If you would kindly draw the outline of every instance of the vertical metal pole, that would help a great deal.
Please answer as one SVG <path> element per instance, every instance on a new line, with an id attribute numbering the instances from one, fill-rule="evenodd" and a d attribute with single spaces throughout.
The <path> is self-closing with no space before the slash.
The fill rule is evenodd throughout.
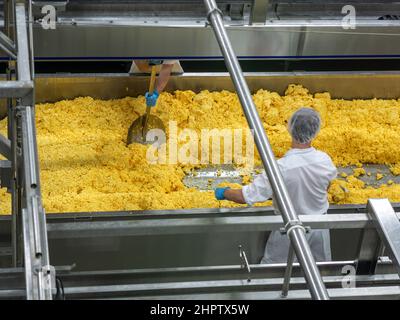
<path id="1" fill-rule="evenodd" d="M 31 79 L 34 80 L 35 72 L 34 57 L 33 38 L 33 17 L 32 0 L 29 0 L 28 7 L 28 31 L 29 43 L 30 61 L 31 75 Z M 33 93 L 33 97 L 35 96 Z M 34 107 L 34 103 L 32 106 Z"/>
<path id="2" fill-rule="evenodd" d="M 283 298 L 287 297 L 289 289 L 291 276 L 292 274 L 294 258 L 294 252 L 292 246 L 290 246 L 289 249 L 287 262 L 287 266 L 285 271 L 283 287 L 282 286 L 282 291 L 281 295 Z"/>
<path id="3" fill-rule="evenodd" d="M 21 137 L 20 150 L 21 148 L 20 167 L 19 171 L 21 178 L 22 194 L 20 211 L 22 215 L 22 221 L 24 240 L 24 259 L 27 299 L 42 299 L 51 300 L 54 281 L 54 268 L 49 265 L 49 257 L 47 235 L 46 218 L 41 199 L 38 154 L 36 136 L 34 100 L 34 89 L 31 92 L 19 100 L 20 125 L 17 129 Z M 33 47 L 29 45 L 33 39 L 29 34 L 30 26 L 27 26 L 26 12 L 24 1 L 19 2 L 15 5 L 16 31 L 18 49 L 17 58 L 17 80 L 33 81 Z M 29 17 L 31 13 L 29 9 Z"/>
<path id="4" fill-rule="evenodd" d="M 243 75 L 240 65 L 232 47 L 223 24 L 222 13 L 217 7 L 215 0 L 203 0 L 206 6 L 208 19 L 212 26 L 236 90 L 249 126 L 254 132 L 254 139 L 274 194 L 277 208 L 282 215 L 285 225 L 290 227 L 288 234 L 297 257 L 301 265 L 313 299 L 325 300 L 330 298 L 329 297 L 305 236 L 305 231 L 299 220 L 289 197 L 282 177 L 263 126 Z"/>
<path id="5" fill-rule="evenodd" d="M 12 233 L 12 263 L 13 267 L 22 267 L 23 263 L 22 228 L 22 218 L 20 210 L 20 202 L 21 196 L 18 178 L 18 158 L 19 156 L 17 144 L 17 115 L 12 97 L 7 99 L 8 117 L 8 137 L 11 143 L 12 156 L 11 159 L 12 164 L 11 183 L 10 189 L 11 193 Z M 4 19 L 5 33 L 16 45 L 15 22 L 15 5 L 13 0 L 6 0 L 4 4 Z M 7 71 L 7 79 L 8 81 L 12 80 L 15 75 L 16 62 L 9 59 Z"/>

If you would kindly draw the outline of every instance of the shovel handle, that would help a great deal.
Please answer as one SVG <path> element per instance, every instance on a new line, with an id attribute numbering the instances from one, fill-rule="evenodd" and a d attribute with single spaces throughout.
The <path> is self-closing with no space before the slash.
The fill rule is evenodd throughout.
<path id="1" fill-rule="evenodd" d="M 144 140 L 147 133 L 148 123 L 148 119 L 150 115 L 151 107 L 147 107 L 146 109 L 146 113 L 143 119 L 143 123 L 142 134 Z M 151 71 L 151 76 L 150 80 L 149 93 L 152 94 L 154 90 L 156 78 L 156 67 L 157 66 L 153 65 Z"/>
<path id="2" fill-rule="evenodd" d="M 152 94 L 154 90 L 156 78 L 156 66 L 152 66 L 151 73 L 150 84 L 149 89 L 149 93 Z"/>

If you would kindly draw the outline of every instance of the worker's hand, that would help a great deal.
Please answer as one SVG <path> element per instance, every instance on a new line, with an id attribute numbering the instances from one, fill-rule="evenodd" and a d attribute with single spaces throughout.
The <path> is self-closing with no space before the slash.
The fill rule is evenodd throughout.
<path id="1" fill-rule="evenodd" d="M 226 188 L 216 188 L 215 191 L 215 196 L 217 200 L 225 200 L 225 196 L 224 194 L 226 190 L 231 189 L 228 187 L 224 187 Z"/>
<path id="2" fill-rule="evenodd" d="M 158 91 L 156 90 L 155 89 L 151 95 L 149 92 L 146 92 L 145 96 L 146 100 L 146 103 L 147 107 L 154 107 L 156 105 L 159 95 Z"/>

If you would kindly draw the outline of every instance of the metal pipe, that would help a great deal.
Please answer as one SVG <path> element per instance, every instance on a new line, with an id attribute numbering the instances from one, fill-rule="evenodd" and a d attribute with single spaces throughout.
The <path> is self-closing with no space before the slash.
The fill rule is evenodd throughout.
<path id="1" fill-rule="evenodd" d="M 29 0 L 28 7 L 28 29 L 29 43 L 30 63 L 31 74 L 31 78 L 34 79 L 35 75 L 34 55 L 33 40 L 33 22 L 34 24 L 32 9 L 32 0 Z"/>
<path id="2" fill-rule="evenodd" d="M 15 60 L 18 57 L 14 54 L 16 53 L 10 49 L 6 44 L 2 36 L 2 32 L 0 32 L 0 49 L 4 51 L 11 59 Z"/>
<path id="3" fill-rule="evenodd" d="M 145 115 L 143 119 L 142 138 L 143 141 L 146 141 L 146 138 L 148 126 L 148 120 L 150 115 L 151 109 L 151 107 L 147 106 Z M 157 66 L 153 65 L 151 71 L 151 75 L 149 89 L 149 94 L 153 94 L 154 89 L 156 80 L 156 67 Z"/>
<path id="4" fill-rule="evenodd" d="M 37 170 L 36 155 L 34 145 L 35 145 L 34 136 L 34 132 L 33 128 L 34 124 L 32 122 L 34 121 L 32 117 L 31 107 L 30 106 L 26 107 L 26 125 L 27 143 L 26 148 L 28 149 L 24 150 L 28 153 L 30 172 L 30 187 L 35 189 L 38 185 Z"/>
<path id="5" fill-rule="evenodd" d="M 242 247 L 242 245 L 239 245 L 239 254 L 240 258 L 242 261 L 242 268 L 246 269 L 248 276 L 247 282 L 251 282 L 251 269 L 248 261 L 247 256 L 245 252 Z"/>
<path id="6" fill-rule="evenodd" d="M 17 51 L 17 70 L 18 80 L 27 81 L 32 81 L 30 67 L 31 63 L 29 53 L 29 47 L 28 30 L 26 24 L 25 6 L 22 4 L 16 4 L 15 7 L 16 17 Z"/>
<path id="7" fill-rule="evenodd" d="M 285 272 L 284 279 L 281 296 L 285 298 L 286 297 L 287 297 L 289 291 L 290 281 L 292 273 L 293 267 L 294 257 L 294 253 L 293 248 L 291 245 L 289 248 L 287 263 L 287 266 Z"/>
<path id="8" fill-rule="evenodd" d="M 253 132 L 256 145 L 273 191 L 276 202 L 277 208 L 282 215 L 285 225 L 290 224 L 299 220 L 289 197 L 272 150 L 256 108 L 245 80 L 239 63 L 226 32 L 222 18 L 222 12 L 218 9 L 215 0 L 203 0 L 206 6 L 208 19 L 212 26 L 219 45 L 224 57 L 225 62 L 234 84 L 245 115 L 248 123 Z M 297 257 L 304 271 L 305 277 L 308 283 L 312 298 L 320 300 L 330 299 L 329 297 L 305 236 L 305 231 L 300 228 L 294 228 L 288 235 L 294 248 Z"/>

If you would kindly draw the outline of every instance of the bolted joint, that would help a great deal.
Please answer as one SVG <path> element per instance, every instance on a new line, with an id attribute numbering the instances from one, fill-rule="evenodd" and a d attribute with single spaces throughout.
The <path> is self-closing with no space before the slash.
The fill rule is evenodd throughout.
<path id="1" fill-rule="evenodd" d="M 57 290 L 56 285 L 56 274 L 54 266 L 48 265 L 46 265 L 41 268 L 41 269 L 44 279 L 44 289 L 52 295 L 55 295 Z"/>
<path id="2" fill-rule="evenodd" d="M 215 13 L 218 13 L 222 16 L 220 17 L 223 17 L 223 13 L 219 8 L 215 7 L 216 8 L 212 8 L 207 14 L 207 21 L 211 21 L 210 20 L 211 15 Z"/>
<path id="3" fill-rule="evenodd" d="M 307 226 L 304 226 L 300 220 L 292 220 L 288 222 L 287 222 L 285 226 L 282 228 L 280 228 L 280 233 L 283 235 L 287 234 L 288 238 L 289 237 L 291 232 L 295 229 L 300 229 L 304 231 L 304 233 L 308 233 L 311 231 L 311 227 Z"/>

